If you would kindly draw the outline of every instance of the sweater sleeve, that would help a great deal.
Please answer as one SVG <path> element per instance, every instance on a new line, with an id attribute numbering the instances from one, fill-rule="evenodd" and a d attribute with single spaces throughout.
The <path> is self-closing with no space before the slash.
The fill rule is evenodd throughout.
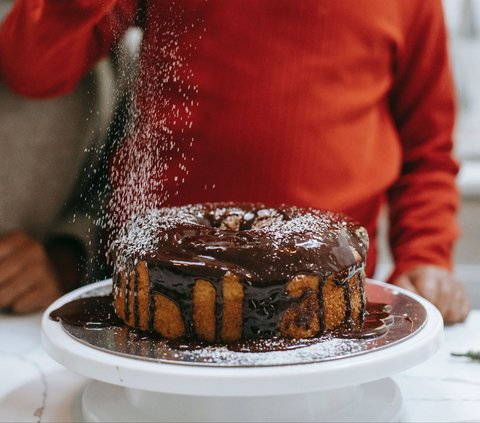
<path id="1" fill-rule="evenodd" d="M 9 14 L 5 19 L 0 29 L 0 77 L 15 92 L 33 98 L 46 98 L 70 93 L 82 76 L 93 68 L 97 61 L 106 55 L 114 44 L 133 22 L 137 6 L 137 0 L 17 0 Z"/>
<path id="2" fill-rule="evenodd" d="M 454 91 L 449 64 L 445 24 L 440 0 L 419 0 L 417 14 L 412 14 L 404 45 L 398 54 L 394 72 L 394 85 L 391 97 L 391 108 L 401 141 L 403 156 L 401 173 L 389 192 L 390 220 L 390 240 L 395 267 L 391 280 L 415 266 L 429 264 L 451 269 L 453 244 L 458 234 L 456 215 L 458 204 L 458 194 L 455 179 L 459 168 L 452 154 L 453 147 L 452 136 L 455 113 Z"/>

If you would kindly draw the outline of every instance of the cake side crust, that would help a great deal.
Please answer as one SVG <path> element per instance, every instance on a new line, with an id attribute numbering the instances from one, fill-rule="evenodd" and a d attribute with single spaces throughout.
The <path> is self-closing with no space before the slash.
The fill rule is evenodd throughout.
<path id="1" fill-rule="evenodd" d="M 121 271 L 115 275 L 114 296 L 114 304 L 116 313 L 127 325 L 145 331 L 155 332 L 168 339 L 176 339 L 184 337 L 213 342 L 233 342 L 242 339 L 244 320 L 244 308 L 251 306 L 245 302 L 245 287 L 238 276 L 227 273 L 218 285 L 204 278 L 197 278 L 192 291 L 192 310 L 191 314 L 193 333 L 188 335 L 180 304 L 159 292 L 150 292 L 151 281 L 149 279 L 148 264 L 140 259 L 137 264 Z M 323 282 L 319 276 L 309 275 L 298 275 L 285 283 L 283 300 L 286 305 L 283 311 L 279 311 L 277 331 L 278 335 L 288 338 L 310 338 L 344 327 L 362 322 L 365 308 L 365 294 L 364 289 L 365 275 L 362 269 L 341 284 L 336 283 L 335 275 L 328 276 Z"/>

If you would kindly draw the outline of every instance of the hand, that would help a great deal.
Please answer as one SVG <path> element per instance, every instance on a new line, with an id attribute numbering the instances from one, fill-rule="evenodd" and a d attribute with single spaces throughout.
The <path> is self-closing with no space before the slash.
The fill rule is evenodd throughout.
<path id="1" fill-rule="evenodd" d="M 60 284 L 44 247 L 40 242 L 19 231 L 15 231 L 0 237 L 0 308 L 6 308 L 18 313 L 27 313 L 37 311 L 46 307 L 61 295 Z"/>
<path id="2" fill-rule="evenodd" d="M 463 285 L 455 279 L 451 273 L 445 269 L 439 267 L 426 265 L 417 267 L 400 275 L 393 283 L 398 286 L 416 293 L 424 297 L 438 308 L 442 315 L 446 324 L 461 322 L 465 320 L 471 308 L 471 305 Z"/>

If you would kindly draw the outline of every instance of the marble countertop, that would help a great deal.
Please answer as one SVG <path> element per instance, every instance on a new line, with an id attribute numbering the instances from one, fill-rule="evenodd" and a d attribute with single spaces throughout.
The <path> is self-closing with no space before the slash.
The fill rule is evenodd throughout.
<path id="1" fill-rule="evenodd" d="M 54 361 L 42 348 L 40 336 L 40 314 L 18 317 L 0 314 L 0 422 L 64 422 L 81 421 L 80 404 L 81 393 L 87 382 L 86 378 L 75 374 Z M 452 357 L 450 352 L 464 352 L 468 350 L 480 350 L 480 310 L 474 310 L 465 323 L 445 328 L 444 343 L 439 352 L 427 361 L 420 365 L 393 377 L 403 394 L 405 412 L 403 422 L 480 422 L 480 364 L 462 358 Z"/>

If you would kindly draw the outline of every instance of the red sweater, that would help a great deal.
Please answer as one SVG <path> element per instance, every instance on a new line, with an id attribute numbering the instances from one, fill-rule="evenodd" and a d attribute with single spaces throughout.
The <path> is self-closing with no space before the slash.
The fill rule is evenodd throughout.
<path id="1" fill-rule="evenodd" d="M 167 204 L 209 201 L 258 201 L 273 204 L 282 203 L 343 211 L 367 226 L 371 239 L 368 274 L 374 267 L 376 223 L 381 206 L 388 200 L 391 220 L 391 243 L 396 265 L 395 275 L 422 263 L 451 267 L 452 244 L 457 234 L 455 219 L 458 199 L 454 181 L 458 168 L 452 157 L 452 129 L 454 117 L 454 98 L 446 48 L 446 37 L 440 0 L 312 0 L 308 1 L 234 0 L 149 0 L 147 18 L 142 22 L 146 32 L 140 56 L 140 79 L 135 86 L 136 125 L 116 159 L 113 172 L 120 186 L 133 182 L 118 170 L 136 165 L 128 153 L 132 143 L 159 151 L 168 167 L 153 166 L 152 187 L 158 191 L 158 203 Z M 18 0 L 0 31 L 0 70 L 3 80 L 18 92 L 34 97 L 51 97 L 69 92 L 83 75 L 109 50 L 133 21 L 138 2 L 131 0 Z"/>

